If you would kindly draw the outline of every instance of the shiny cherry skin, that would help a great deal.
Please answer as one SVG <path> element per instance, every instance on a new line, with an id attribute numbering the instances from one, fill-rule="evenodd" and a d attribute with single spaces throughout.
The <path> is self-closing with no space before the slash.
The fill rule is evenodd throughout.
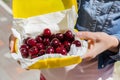
<path id="1" fill-rule="evenodd" d="M 28 50 L 30 57 L 34 55 L 37 55 L 38 53 L 38 48 L 35 46 L 34 46 Z"/>
<path id="2" fill-rule="evenodd" d="M 59 46 L 60 45 L 60 41 L 56 38 L 54 38 L 51 42 L 51 46 L 55 47 L 54 48 Z"/>
<path id="3" fill-rule="evenodd" d="M 30 37 L 27 41 L 27 44 L 32 47 L 33 46 L 35 46 L 37 42 L 36 41 L 35 39 L 31 38 Z"/>
<path id="4" fill-rule="evenodd" d="M 69 40 L 74 39 L 74 36 L 72 32 L 73 31 L 67 30 L 64 34 L 65 39 Z"/>
<path id="5" fill-rule="evenodd" d="M 64 37 L 62 33 L 57 33 L 56 36 L 56 38 L 60 40 L 61 41 L 63 41 Z"/>
<path id="6" fill-rule="evenodd" d="M 38 49 L 38 50 L 45 49 L 45 47 L 43 43 L 37 43 L 36 46 Z"/>
<path id="7" fill-rule="evenodd" d="M 47 29 L 44 29 L 43 34 L 44 37 L 50 37 L 51 35 L 51 30 L 49 28 L 45 28 Z"/>
<path id="8" fill-rule="evenodd" d="M 57 47 L 56 49 L 56 53 L 59 53 L 63 55 L 67 55 L 67 52 L 65 48 L 63 47 Z"/>
<path id="9" fill-rule="evenodd" d="M 68 53 L 70 50 L 71 43 L 68 41 L 64 41 L 63 45 L 64 43 L 64 47 L 67 51 Z"/>
<path id="10" fill-rule="evenodd" d="M 41 37 L 40 35 L 35 38 L 35 39 L 37 42 L 38 43 L 42 43 L 43 42 L 42 35 Z"/>
<path id="11" fill-rule="evenodd" d="M 50 37 L 50 41 L 52 41 L 55 37 L 56 39 L 56 34 L 52 34 Z"/>
<path id="12" fill-rule="evenodd" d="M 81 47 L 81 42 L 79 40 L 75 40 L 71 43 L 74 44 L 77 46 L 75 47 Z"/>
<path id="13" fill-rule="evenodd" d="M 29 49 L 29 46 L 26 44 L 23 44 L 19 47 L 21 48 L 19 49 L 24 48 L 27 50 Z"/>
<path id="14" fill-rule="evenodd" d="M 44 46 L 49 46 L 50 45 L 50 41 L 49 38 L 44 38 L 43 41 Z"/>
<path id="15" fill-rule="evenodd" d="M 38 52 L 38 56 L 40 56 L 44 55 L 46 51 L 43 49 L 42 49 Z"/>
<path id="16" fill-rule="evenodd" d="M 27 58 L 29 56 L 28 51 L 26 48 L 20 48 L 20 51 L 23 58 Z"/>
<path id="17" fill-rule="evenodd" d="M 55 52 L 53 47 L 49 46 L 46 50 L 46 53 L 51 54 Z"/>

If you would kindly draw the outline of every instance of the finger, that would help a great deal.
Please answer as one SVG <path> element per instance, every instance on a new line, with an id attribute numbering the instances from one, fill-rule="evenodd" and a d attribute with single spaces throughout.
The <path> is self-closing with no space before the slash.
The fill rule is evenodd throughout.
<path id="1" fill-rule="evenodd" d="M 11 41 L 10 44 L 10 52 L 13 53 L 14 51 L 14 41 Z"/>
<path id="2" fill-rule="evenodd" d="M 91 58 L 91 59 L 94 58 L 101 53 L 106 50 L 106 48 L 102 46 L 101 45 L 103 44 L 99 43 L 97 44 L 96 44 L 91 48 L 87 51 L 89 52 L 85 54 L 82 58 L 84 59 Z"/>
<path id="3" fill-rule="evenodd" d="M 96 35 L 92 32 L 80 31 L 82 32 L 77 32 L 76 35 L 77 37 L 87 40 L 96 40 L 96 36 L 95 38 Z"/>
<path id="4" fill-rule="evenodd" d="M 15 41 L 16 39 L 13 35 L 12 33 L 9 38 L 9 48 L 11 53 L 15 51 L 14 48 Z"/>

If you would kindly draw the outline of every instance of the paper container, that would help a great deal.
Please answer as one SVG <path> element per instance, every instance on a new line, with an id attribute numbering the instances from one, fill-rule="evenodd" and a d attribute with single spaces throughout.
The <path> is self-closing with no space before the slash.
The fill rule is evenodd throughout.
<path id="1" fill-rule="evenodd" d="M 31 69 L 41 69 L 56 68 L 63 67 L 75 64 L 81 63 L 82 59 L 81 58 L 82 55 L 86 53 L 87 49 L 87 42 L 79 39 L 81 42 L 83 47 L 77 48 L 73 45 L 69 53 L 69 55 L 65 56 L 58 54 L 52 54 L 48 55 L 48 54 L 32 59 L 28 59 L 22 58 L 21 54 L 19 50 L 20 46 L 21 45 L 23 40 L 26 36 L 30 36 L 33 37 L 37 35 L 42 33 L 45 28 L 49 28 L 52 32 L 53 33 L 55 33 L 67 30 L 69 29 L 70 30 L 74 33 L 74 26 L 76 22 L 77 16 L 74 5 L 71 9 L 67 9 L 62 11 L 51 13 L 43 15 L 31 17 L 26 19 L 23 19 L 15 20 L 14 25 L 12 29 L 12 31 L 15 37 L 17 38 L 15 46 L 16 46 L 16 53 L 12 53 L 13 58 L 20 61 L 22 68 Z"/>

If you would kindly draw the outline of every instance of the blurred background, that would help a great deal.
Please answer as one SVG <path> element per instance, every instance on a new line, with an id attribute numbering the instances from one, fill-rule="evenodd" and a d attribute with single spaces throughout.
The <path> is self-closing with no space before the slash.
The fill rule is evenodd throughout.
<path id="1" fill-rule="evenodd" d="M 19 64 L 14 60 L 12 58 L 10 55 L 8 45 L 9 41 L 9 37 L 11 33 L 12 21 L 12 17 L 11 2 L 13 0 L 0 0 L 0 80 L 39 80 L 39 70 L 32 70 L 28 71 L 21 68 Z"/>
<path id="2" fill-rule="evenodd" d="M 28 71 L 21 68 L 18 63 L 14 60 L 12 58 L 10 55 L 9 49 L 8 47 L 9 41 L 9 37 L 11 33 L 12 21 L 12 13 L 11 4 L 12 0 L 0 0 L 0 80 L 39 80 L 39 70 L 32 70 Z M 120 80 L 120 62 L 118 62 L 115 64 L 114 75 L 114 80 Z"/>

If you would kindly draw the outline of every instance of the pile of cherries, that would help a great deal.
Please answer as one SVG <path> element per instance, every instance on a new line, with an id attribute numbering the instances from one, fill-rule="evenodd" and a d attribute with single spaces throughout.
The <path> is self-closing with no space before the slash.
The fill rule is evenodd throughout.
<path id="1" fill-rule="evenodd" d="M 67 54 L 70 50 L 70 48 L 71 44 L 75 44 L 77 46 L 75 47 L 80 47 L 81 45 L 80 41 L 79 40 L 75 40 L 75 36 L 73 34 L 70 30 L 65 31 L 64 33 L 60 33 L 52 34 L 50 29 L 49 28 L 45 28 L 47 29 L 44 29 L 43 34 L 41 34 L 35 37 L 36 38 L 28 37 L 27 38 L 23 40 L 23 43 L 20 47 L 20 51 L 22 55 L 23 58 L 31 58 L 31 59 L 35 58 L 39 56 L 41 56 L 45 54 L 53 54 L 58 53 L 63 55 L 67 55 Z"/>

